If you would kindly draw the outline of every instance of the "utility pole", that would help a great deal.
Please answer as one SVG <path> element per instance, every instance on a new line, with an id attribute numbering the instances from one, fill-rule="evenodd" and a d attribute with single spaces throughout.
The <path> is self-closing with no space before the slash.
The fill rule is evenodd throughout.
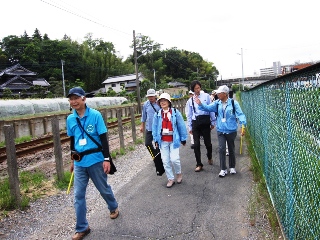
<path id="1" fill-rule="evenodd" d="M 135 30 L 133 30 L 133 34 L 134 50 L 134 60 L 135 66 L 136 82 L 137 99 L 138 107 L 138 113 L 141 113 L 141 105 L 140 88 L 140 82 L 138 76 L 138 71 L 137 56 L 136 43 Z"/>
<path id="2" fill-rule="evenodd" d="M 64 70 L 63 66 L 65 62 L 64 60 L 61 60 L 62 68 L 62 75 L 63 87 L 64 99 L 66 96 L 65 83 L 64 76 Z"/>
<path id="3" fill-rule="evenodd" d="M 156 89 L 156 82 L 155 73 L 155 69 L 153 69 L 154 73 L 154 81 L 155 91 Z"/>
<path id="4" fill-rule="evenodd" d="M 243 50 L 241 47 L 241 55 L 242 69 L 242 78 L 243 90 L 244 92 L 244 77 L 243 64 Z"/>

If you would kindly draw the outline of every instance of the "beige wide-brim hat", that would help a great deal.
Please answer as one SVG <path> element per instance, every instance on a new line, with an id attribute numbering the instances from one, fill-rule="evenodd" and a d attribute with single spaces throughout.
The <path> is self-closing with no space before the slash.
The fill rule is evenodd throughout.
<path id="1" fill-rule="evenodd" d="M 158 98 L 157 102 L 160 106 L 160 101 L 161 99 L 165 99 L 169 101 L 169 105 L 171 106 L 171 98 L 169 94 L 167 93 L 163 93 L 159 96 L 159 100 Z"/>

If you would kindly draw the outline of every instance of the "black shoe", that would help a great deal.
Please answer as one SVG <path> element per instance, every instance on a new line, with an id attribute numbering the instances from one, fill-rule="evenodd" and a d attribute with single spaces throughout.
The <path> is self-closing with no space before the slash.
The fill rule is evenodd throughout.
<path id="1" fill-rule="evenodd" d="M 194 144 L 192 144 L 191 147 L 191 149 L 194 149 Z"/>

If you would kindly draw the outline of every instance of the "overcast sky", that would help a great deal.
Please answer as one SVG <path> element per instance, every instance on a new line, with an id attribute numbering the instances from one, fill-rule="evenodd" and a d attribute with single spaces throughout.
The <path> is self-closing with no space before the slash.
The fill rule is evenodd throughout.
<path id="1" fill-rule="evenodd" d="M 13 1 L 1 1 L 1 18 L 0 39 L 9 35 L 21 35 L 26 31 L 30 37 L 36 28 L 43 34 L 47 33 L 50 39 L 61 39 L 66 34 L 81 43 L 87 33 L 92 33 L 94 38 L 102 39 L 113 43 L 119 54 L 125 58 L 132 53 L 131 45 L 133 37 L 133 31 L 148 36 L 157 43 L 163 44 L 161 49 L 167 49 L 173 47 L 199 53 L 204 59 L 213 63 L 220 72 L 219 78 L 241 77 L 242 73 L 241 48 L 243 49 L 243 68 L 245 76 L 260 75 L 260 68 L 271 67 L 274 61 L 280 61 L 283 66 L 297 62 L 301 63 L 320 60 L 320 34 L 316 24 L 319 20 L 318 8 L 314 6 L 315 1 L 307 0 L 297 2 L 286 0 L 271 0 L 267 1 L 249 0 L 226 0 L 222 1 L 204 0 L 191 1 L 181 0 L 163 0 L 159 1 L 145 0 L 17 0 Z"/>

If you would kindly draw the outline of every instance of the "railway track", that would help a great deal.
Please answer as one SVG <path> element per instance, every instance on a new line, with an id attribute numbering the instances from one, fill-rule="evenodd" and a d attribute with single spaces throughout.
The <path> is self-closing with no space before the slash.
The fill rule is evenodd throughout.
<path id="1" fill-rule="evenodd" d="M 16 149 L 16 156 L 18 157 L 22 157 L 29 154 L 33 154 L 39 151 L 50 148 L 53 148 L 53 142 L 52 135 L 47 136 L 37 139 L 35 139 L 31 141 L 18 144 L 15 145 Z M 7 157 L 6 152 L 6 147 L 1 147 L 0 150 L 0 164 L 5 161 L 6 161 Z M 70 140 L 65 131 L 60 133 L 60 138 L 61 144 L 71 141 Z M 109 122 L 107 125 L 108 129 L 112 129 L 118 127 L 118 121 L 114 121 L 116 122 Z M 130 123 L 132 118 L 128 117 L 122 119 L 122 124 Z M 141 117 L 141 115 L 139 115 L 135 117 L 137 119 Z"/>

